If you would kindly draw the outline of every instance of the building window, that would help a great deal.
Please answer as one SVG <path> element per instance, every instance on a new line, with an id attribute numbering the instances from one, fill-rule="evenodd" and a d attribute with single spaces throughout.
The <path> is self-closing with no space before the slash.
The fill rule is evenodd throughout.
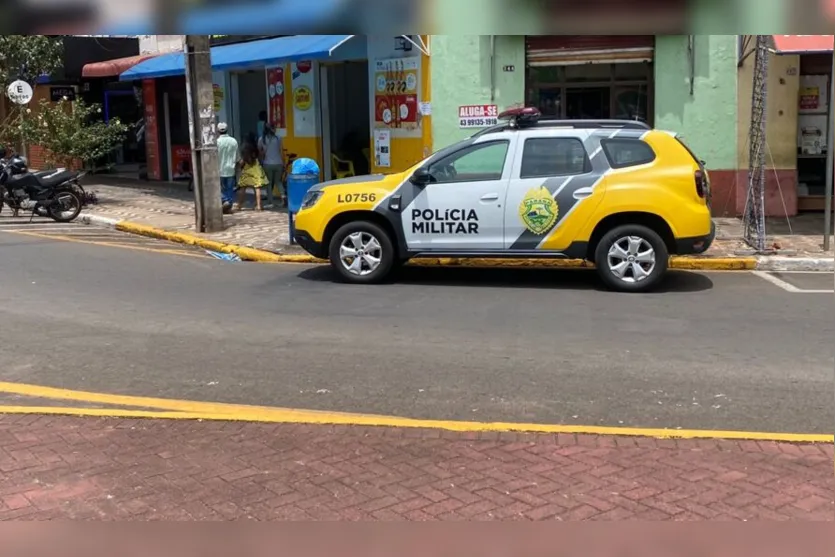
<path id="1" fill-rule="evenodd" d="M 528 67 L 526 78 L 526 104 L 539 108 L 544 116 L 566 119 L 619 119 L 638 120 L 652 124 L 652 87 L 653 65 L 648 62 L 626 62 L 607 64 L 582 64 L 559 66 Z"/>

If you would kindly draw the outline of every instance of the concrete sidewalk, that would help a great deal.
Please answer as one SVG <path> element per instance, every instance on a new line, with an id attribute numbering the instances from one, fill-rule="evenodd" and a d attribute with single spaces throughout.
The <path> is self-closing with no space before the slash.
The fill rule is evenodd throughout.
<path id="1" fill-rule="evenodd" d="M 25 414 L 0 416 L 0 519 L 187 520 L 503 520 L 780 520 L 835 521 L 832 444 L 812 445 L 723 440 L 663 440 L 635 437 L 527 434 L 362 427 L 65 417 Z"/>
<path id="2" fill-rule="evenodd" d="M 160 183 L 92 176 L 88 179 L 86 187 L 97 194 L 100 204 L 86 208 L 84 214 L 99 220 L 123 221 L 174 233 L 184 233 L 208 240 L 276 253 L 300 255 L 304 253 L 299 247 L 289 245 L 289 225 L 286 210 L 266 210 L 261 213 L 249 210 L 223 217 L 228 229 L 220 233 L 206 234 L 195 233 L 193 197 L 185 183 Z M 775 270 L 784 269 L 786 264 L 800 268 L 794 270 L 832 270 L 833 251 L 824 252 L 822 248 L 822 235 L 815 229 L 823 227 L 812 217 L 800 217 L 790 235 L 785 220 L 774 219 L 769 225 L 769 230 L 774 230 L 776 235 L 769 239 L 768 247 L 777 257 L 765 257 L 766 265 L 773 265 Z M 717 218 L 717 239 L 706 254 L 691 259 L 751 259 L 752 251 L 742 240 L 742 225 L 738 219 Z"/>

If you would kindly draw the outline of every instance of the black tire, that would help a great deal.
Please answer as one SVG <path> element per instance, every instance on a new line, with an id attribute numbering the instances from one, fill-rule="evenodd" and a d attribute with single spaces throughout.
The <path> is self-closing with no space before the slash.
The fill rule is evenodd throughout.
<path id="1" fill-rule="evenodd" d="M 669 253 L 665 242 L 654 230 L 642 225 L 623 225 L 612 229 L 602 237 L 595 250 L 595 265 L 601 280 L 611 290 L 622 292 L 646 292 L 656 287 L 666 274 L 669 262 Z M 622 259 L 608 255 L 616 243 L 621 247 L 630 245 L 629 238 L 639 239 L 641 248 L 624 250 L 628 257 Z M 648 254 L 647 243 L 652 249 L 655 262 L 639 261 L 634 252 Z M 625 264 L 623 277 L 619 276 L 614 268 L 619 266 L 616 261 L 621 261 Z M 641 271 L 647 272 L 646 276 L 641 276 Z M 636 263 L 640 269 L 635 273 Z"/>
<path id="2" fill-rule="evenodd" d="M 354 221 L 342 226 L 332 237 L 329 247 L 329 257 L 331 265 L 336 272 L 342 282 L 357 284 L 376 284 L 385 280 L 390 274 L 393 268 L 395 259 L 395 252 L 392 240 L 387 232 L 379 226 L 371 222 L 365 221 Z M 357 274 L 347 269 L 340 256 L 340 251 L 343 243 L 354 234 L 366 235 L 367 238 L 375 238 L 380 247 L 379 254 L 379 265 L 371 271 L 366 263 L 361 260 L 359 272 L 365 274 Z"/>
<path id="3" fill-rule="evenodd" d="M 70 222 L 76 219 L 82 210 L 83 205 L 83 201 L 74 190 L 67 189 L 65 190 L 60 190 L 55 192 L 53 198 L 61 198 L 69 196 L 73 198 L 73 210 L 67 214 L 63 214 L 56 205 L 50 204 L 47 209 L 49 217 L 57 222 L 66 223 Z"/>

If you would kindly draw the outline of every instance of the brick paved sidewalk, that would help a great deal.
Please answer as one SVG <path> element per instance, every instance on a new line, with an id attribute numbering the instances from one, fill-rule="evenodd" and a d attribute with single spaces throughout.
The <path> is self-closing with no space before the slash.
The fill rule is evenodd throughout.
<path id="1" fill-rule="evenodd" d="M 449 520 L 462 519 L 585 520 L 656 519 L 660 520 L 757 519 L 835 521 L 832 446 L 720 441 L 684 441 L 615 437 L 457 433 L 435 430 L 86 418 L 28 415 L 0 415 L 0 519 L 215 520 L 250 518 L 264 520 Z"/>
<path id="2" fill-rule="evenodd" d="M 100 204 L 86 208 L 85 213 L 123 220 L 172 231 L 183 231 L 195 234 L 193 194 L 187 191 L 187 184 L 132 182 L 117 183 L 111 180 L 106 183 L 93 182 L 97 177 L 92 177 L 84 187 L 96 194 Z M 248 208 L 243 211 L 230 215 L 224 215 L 225 231 L 218 233 L 197 235 L 213 240 L 275 252 L 288 253 L 289 223 L 286 210 L 266 210 L 260 213 Z"/>
<path id="3" fill-rule="evenodd" d="M 193 195 L 187 191 L 187 184 L 154 183 L 94 176 L 88 179 L 87 189 L 96 192 L 101 204 L 84 209 L 86 213 L 129 221 L 173 231 L 187 231 L 194 233 Z M 244 212 L 223 217 L 228 229 L 220 233 L 199 235 L 213 240 L 282 253 L 303 253 L 298 247 L 288 246 L 289 230 L 286 211 Z M 824 255 L 821 245 L 823 225 L 816 216 L 798 218 L 793 229 L 793 234 L 789 236 L 785 220 L 773 219 L 768 228 L 775 235 L 769 239 L 769 247 L 779 247 L 779 254 L 806 257 L 819 257 Z M 750 254 L 750 249 L 742 240 L 742 227 L 739 219 L 717 218 L 717 239 L 706 255 L 716 257 L 732 257 Z"/>

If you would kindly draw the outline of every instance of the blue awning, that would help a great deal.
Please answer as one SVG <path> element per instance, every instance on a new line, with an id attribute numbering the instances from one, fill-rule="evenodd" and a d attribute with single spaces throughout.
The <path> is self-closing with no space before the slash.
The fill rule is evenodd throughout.
<path id="1" fill-rule="evenodd" d="M 304 60 L 319 60 L 329 58 L 342 45 L 349 41 L 355 35 L 295 35 L 215 47 L 211 48 L 212 69 L 220 71 L 224 70 L 243 69 Z M 180 52 L 162 55 L 140 63 L 121 74 L 120 80 L 127 81 L 184 75 L 185 69 L 184 54 Z"/>

